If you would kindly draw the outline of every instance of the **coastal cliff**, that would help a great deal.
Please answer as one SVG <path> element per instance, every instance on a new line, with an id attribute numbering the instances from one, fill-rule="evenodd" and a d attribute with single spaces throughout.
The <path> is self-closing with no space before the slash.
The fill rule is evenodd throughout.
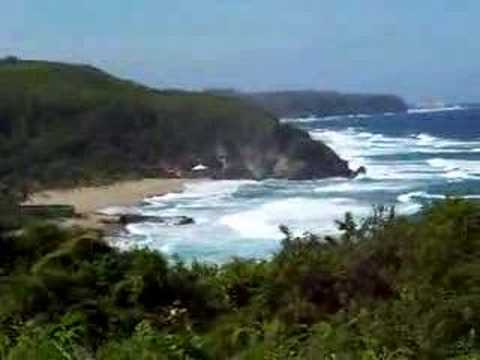
<path id="1" fill-rule="evenodd" d="M 265 178 L 269 177 L 303 179 L 353 175 L 347 164 L 322 142 L 313 141 L 306 132 L 280 123 L 277 118 L 259 106 L 243 99 L 192 92 L 172 90 L 156 90 L 130 81 L 122 80 L 91 66 L 35 61 L 25 61 L 9 57 L 0 62 L 0 147 L 2 154 L 0 161 L 0 182 L 8 183 L 20 179 L 48 186 L 116 180 L 131 177 L 153 176 L 192 177 L 199 175 L 191 170 L 200 163 L 208 169 L 206 176 L 217 178 Z"/>

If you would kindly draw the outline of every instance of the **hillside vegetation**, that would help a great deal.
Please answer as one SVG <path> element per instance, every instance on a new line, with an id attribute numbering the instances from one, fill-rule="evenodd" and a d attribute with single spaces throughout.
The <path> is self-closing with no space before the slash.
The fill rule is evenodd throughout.
<path id="1" fill-rule="evenodd" d="M 0 213 L 0 283 L 0 358 L 9 360 L 104 359 L 126 360 L 149 359 L 433 359 L 480 359 L 480 207 L 476 204 L 450 199 L 428 209 L 415 218 L 396 217 L 392 210 L 379 209 L 362 223 L 356 224 L 348 214 L 338 225 L 342 233 L 337 239 L 306 235 L 296 239 L 284 227 L 285 239 L 280 250 L 269 260 L 261 261 L 238 259 L 220 266 L 195 263 L 189 265 L 164 257 L 159 252 L 141 249 L 121 252 L 107 245 L 100 234 L 82 229 L 65 231 L 48 224 L 25 225 L 22 232 L 6 232 L 15 211 L 2 205 Z"/>
<path id="2" fill-rule="evenodd" d="M 247 100 L 282 118 L 297 117 L 314 115 L 317 116 L 328 116 L 358 114 L 370 114 L 392 112 L 396 113 L 407 111 L 407 104 L 399 96 L 384 94 L 344 94 L 332 91 L 312 91 L 308 90 L 300 91 L 284 91 L 245 93 L 228 90 L 214 90 L 212 93 L 227 95 L 242 98 Z"/>
<path id="3" fill-rule="evenodd" d="M 212 177 L 278 177 L 303 178 L 351 175 L 347 164 L 325 145 L 311 140 L 306 133 L 278 123 L 277 119 L 258 107 L 239 99 L 184 91 L 159 91 L 128 81 L 121 80 L 91 66 L 20 60 L 8 57 L 0 62 L 0 181 L 13 183 L 19 179 L 50 185 L 70 184 L 80 181 L 96 181 L 130 176 L 159 175 L 171 170 L 188 177 L 192 165 L 202 162 L 210 167 Z"/>

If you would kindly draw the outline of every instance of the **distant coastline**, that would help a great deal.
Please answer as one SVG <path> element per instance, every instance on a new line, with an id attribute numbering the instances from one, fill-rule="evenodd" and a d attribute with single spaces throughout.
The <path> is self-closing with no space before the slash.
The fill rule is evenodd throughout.
<path id="1" fill-rule="evenodd" d="M 318 117 L 335 116 L 342 116 L 350 114 L 366 114 L 399 113 L 408 111 L 408 106 L 404 99 L 398 96 L 390 94 L 355 94 L 341 93 L 334 91 L 302 90 L 277 91 L 265 92 L 244 92 L 228 89 L 212 89 L 207 91 L 212 94 L 234 97 L 240 98 L 257 105 L 280 118 L 314 116 Z"/>

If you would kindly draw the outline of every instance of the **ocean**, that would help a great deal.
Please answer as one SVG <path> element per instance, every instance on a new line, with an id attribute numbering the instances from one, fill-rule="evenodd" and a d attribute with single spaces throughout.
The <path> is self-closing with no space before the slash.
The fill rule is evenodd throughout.
<path id="1" fill-rule="evenodd" d="M 132 224 L 115 241 L 120 248 L 142 247 L 146 246 L 189 261 L 196 259 L 201 261 L 224 262 L 234 257 L 266 259 L 279 249 L 282 238 L 278 225 L 286 225 L 295 233 L 336 234 L 335 221 L 349 211 L 358 219 L 369 216 L 374 205 L 395 205 L 397 213 L 414 214 L 426 204 L 449 195 L 475 199 L 480 197 L 480 108 L 454 108 L 412 110 L 403 114 L 355 115 L 320 118 L 313 117 L 283 120 L 308 131 L 314 139 L 323 141 L 331 147 L 354 168 L 365 166 L 368 173 L 352 180 L 336 178 L 311 181 L 268 180 L 262 181 L 208 181 L 186 184 L 184 192 L 146 199 L 142 205 L 128 210 L 148 215 L 176 216 L 183 215 L 195 218 L 195 224 L 183 226 L 164 226 L 152 223 Z"/>

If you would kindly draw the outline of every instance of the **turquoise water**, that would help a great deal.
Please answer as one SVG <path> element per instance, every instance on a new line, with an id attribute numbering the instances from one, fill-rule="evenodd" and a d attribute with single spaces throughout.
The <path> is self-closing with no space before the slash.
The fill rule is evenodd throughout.
<path id="1" fill-rule="evenodd" d="M 193 217 L 197 224 L 179 227 L 170 227 L 149 223 L 130 225 L 127 232 L 116 240 L 119 247 L 146 246 L 185 258 L 221 262 L 235 256 L 265 258 L 278 249 L 282 236 L 278 228 L 279 224 L 287 225 L 296 233 L 311 232 L 323 234 L 336 232 L 334 220 L 341 218 L 346 211 L 352 211 L 357 218 L 367 216 L 375 204 L 395 205 L 399 213 L 412 214 L 418 211 L 424 203 L 443 198 L 446 194 L 480 199 L 480 109 L 455 109 L 442 111 L 414 111 L 407 114 L 361 115 L 318 119 L 314 118 L 284 120 L 309 131 L 313 138 L 326 142 L 355 168 L 362 165 L 367 168 L 367 174 L 353 180 L 335 178 L 315 181 L 268 180 L 264 181 L 209 181 L 187 184 L 183 193 L 148 199 L 141 206 L 129 210 L 151 215 L 184 215 Z"/>

